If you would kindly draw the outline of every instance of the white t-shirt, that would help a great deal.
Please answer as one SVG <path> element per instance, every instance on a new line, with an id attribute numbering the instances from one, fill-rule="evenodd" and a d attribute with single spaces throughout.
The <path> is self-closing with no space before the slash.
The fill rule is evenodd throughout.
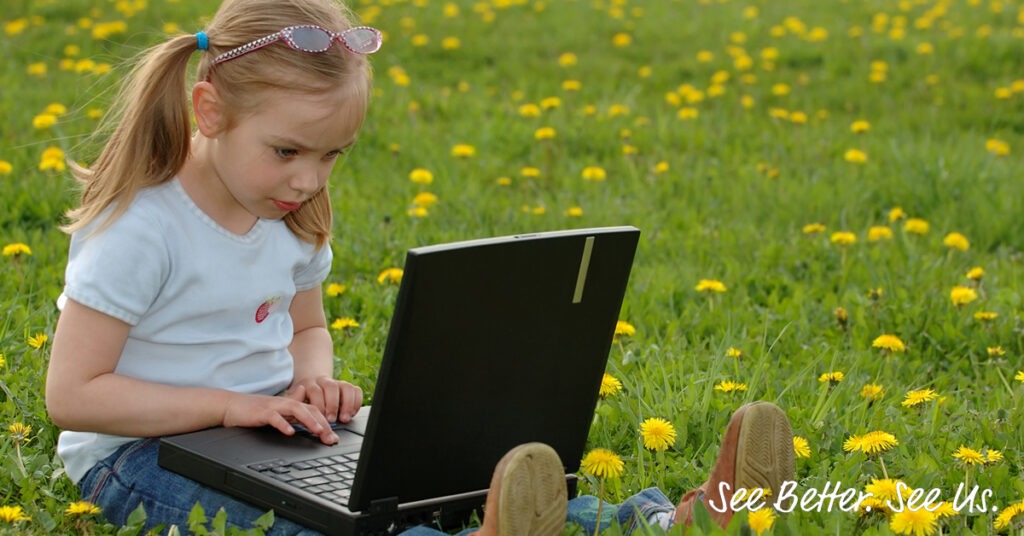
<path id="1" fill-rule="evenodd" d="M 281 220 L 259 220 L 245 236 L 231 233 L 212 220 L 192 201 L 177 179 L 139 192 L 126 212 L 100 233 L 89 235 L 102 218 L 72 235 L 64 290 L 58 305 L 70 299 L 132 325 L 115 373 L 148 381 L 174 385 L 220 388 L 249 393 L 274 395 L 291 384 L 294 363 L 288 349 L 294 332 L 289 309 L 296 292 L 318 287 L 330 271 L 332 256 L 330 247 L 319 248 L 298 239 Z M 63 431 L 56 446 L 70 479 L 77 483 L 92 466 L 134 438 L 87 432 Z"/>

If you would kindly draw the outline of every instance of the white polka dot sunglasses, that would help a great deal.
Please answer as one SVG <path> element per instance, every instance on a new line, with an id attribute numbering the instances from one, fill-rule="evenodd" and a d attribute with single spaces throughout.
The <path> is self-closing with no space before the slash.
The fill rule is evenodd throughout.
<path id="1" fill-rule="evenodd" d="M 354 53 L 364 55 L 375 53 L 380 49 L 382 42 L 382 35 L 380 31 L 374 28 L 366 26 L 354 27 L 338 33 L 332 32 L 317 25 L 300 25 L 289 27 L 218 55 L 213 61 L 213 66 L 239 57 L 248 53 L 282 40 L 292 48 L 311 53 L 321 53 L 327 51 L 336 41 L 342 44 L 345 48 Z"/>

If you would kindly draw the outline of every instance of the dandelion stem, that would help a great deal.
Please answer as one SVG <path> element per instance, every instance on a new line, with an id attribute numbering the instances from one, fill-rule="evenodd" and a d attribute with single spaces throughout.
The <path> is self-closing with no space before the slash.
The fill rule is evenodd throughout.
<path id="1" fill-rule="evenodd" d="M 23 477 L 27 478 L 27 471 L 25 467 L 22 455 L 20 449 L 20 441 L 15 441 L 14 443 L 18 467 Z"/>
<path id="2" fill-rule="evenodd" d="M 884 462 L 884 458 L 880 455 L 879 456 L 879 462 L 883 472 L 884 477 L 889 480 L 889 476 Z"/>
<path id="3" fill-rule="evenodd" d="M 604 478 L 599 479 L 598 500 L 598 507 L 597 511 L 594 535 L 595 536 L 599 534 L 602 522 L 602 513 L 604 501 Z"/>

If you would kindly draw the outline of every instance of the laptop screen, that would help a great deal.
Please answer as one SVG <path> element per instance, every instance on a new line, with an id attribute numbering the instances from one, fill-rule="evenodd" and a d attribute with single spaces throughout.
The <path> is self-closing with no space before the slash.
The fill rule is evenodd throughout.
<path id="1" fill-rule="evenodd" d="M 537 440 L 555 447 L 569 472 L 576 472 L 581 459 L 640 232 L 634 227 L 614 227 L 522 235 L 417 248 L 409 250 L 376 387 L 349 508 L 359 511 L 369 508 L 377 501 L 405 503 L 488 488 L 495 462 L 514 445 Z"/>

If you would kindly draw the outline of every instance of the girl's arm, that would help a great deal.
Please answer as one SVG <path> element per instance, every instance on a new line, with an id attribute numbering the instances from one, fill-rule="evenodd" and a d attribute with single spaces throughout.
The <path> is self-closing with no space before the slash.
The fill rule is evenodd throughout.
<path id="1" fill-rule="evenodd" d="M 130 326 L 122 321 L 69 299 L 59 318 L 54 337 L 46 384 L 46 406 L 55 425 L 65 429 L 138 437 L 148 437 L 193 431 L 214 426 L 256 426 L 271 425 L 289 436 L 295 432 L 288 420 L 297 421 L 319 436 L 326 444 L 338 441 L 322 413 L 312 406 L 291 398 L 243 394 L 221 389 L 172 386 L 134 379 L 114 372 L 127 338 Z"/>
<path id="2" fill-rule="evenodd" d="M 296 293 L 289 310 L 294 326 L 294 337 L 289 349 L 294 361 L 294 376 L 289 395 L 299 400 L 306 400 L 322 412 L 330 422 L 348 422 L 358 411 L 362 404 L 362 390 L 347 382 L 335 380 L 333 373 L 334 362 L 333 343 L 327 328 L 320 286 Z M 301 397 L 297 393 L 298 389 L 303 389 Z"/>

